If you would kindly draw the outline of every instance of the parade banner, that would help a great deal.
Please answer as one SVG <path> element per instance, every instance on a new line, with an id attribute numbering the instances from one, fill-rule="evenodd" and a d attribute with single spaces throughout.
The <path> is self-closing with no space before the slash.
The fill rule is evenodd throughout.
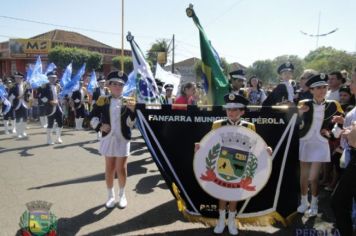
<path id="1" fill-rule="evenodd" d="M 204 153 L 204 143 L 203 137 L 211 131 L 212 123 L 216 120 L 226 118 L 226 113 L 221 106 L 215 106 L 209 109 L 200 108 L 196 106 L 188 106 L 187 110 L 172 110 L 170 105 L 162 105 L 161 109 L 146 109 L 144 104 L 137 104 L 138 126 L 152 156 L 169 188 L 176 199 L 178 208 L 188 220 L 213 225 L 218 217 L 218 199 L 206 191 L 198 181 L 201 176 L 210 177 L 206 173 L 205 165 L 201 175 L 196 177 L 194 170 L 194 151 L 195 143 L 201 142 Z M 258 185 L 258 191 L 254 194 L 240 198 L 237 208 L 238 213 L 237 218 L 240 223 L 256 223 L 262 225 L 274 224 L 277 220 L 286 226 L 298 207 L 299 186 L 298 169 L 299 171 L 298 153 L 297 112 L 296 108 L 276 107 L 261 110 L 247 111 L 243 119 L 255 124 L 257 133 L 261 139 L 260 144 L 264 142 L 274 150 L 270 158 L 272 171 L 257 177 L 256 181 L 266 182 Z M 246 177 L 242 185 L 245 189 L 240 192 L 254 190 L 254 182 L 246 183 Z M 242 149 L 236 148 L 229 153 L 241 154 L 241 161 L 247 156 Z M 266 159 L 266 155 L 262 150 L 254 152 L 254 159 L 262 158 L 261 153 Z M 209 150 L 214 147 L 207 146 Z M 207 156 L 206 151 L 202 156 Z M 230 148 L 226 144 L 224 148 Z M 238 134 L 232 131 L 233 135 Z"/>

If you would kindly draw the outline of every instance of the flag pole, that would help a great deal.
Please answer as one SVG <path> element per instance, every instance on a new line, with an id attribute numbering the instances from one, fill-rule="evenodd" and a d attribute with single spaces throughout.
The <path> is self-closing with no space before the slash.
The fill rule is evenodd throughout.
<path id="1" fill-rule="evenodd" d="M 121 52 L 121 70 L 124 71 L 124 0 L 122 0 L 122 37 Z"/>

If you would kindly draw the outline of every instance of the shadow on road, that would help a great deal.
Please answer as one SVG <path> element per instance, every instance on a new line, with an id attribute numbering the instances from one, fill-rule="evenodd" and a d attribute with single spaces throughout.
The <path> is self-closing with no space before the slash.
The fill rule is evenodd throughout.
<path id="1" fill-rule="evenodd" d="M 96 181 L 104 181 L 105 177 L 104 173 L 100 173 L 94 175 L 77 178 L 58 182 L 53 183 L 45 185 L 28 188 L 28 190 L 34 190 L 44 188 L 56 187 L 61 186 L 73 184 L 78 184 Z M 147 168 L 146 168 L 142 166 L 150 164 L 153 162 L 151 158 L 146 158 L 144 159 L 143 159 L 131 162 L 128 163 L 128 177 L 134 175 L 147 173 Z M 152 184 L 148 185 L 152 187 Z M 103 168 L 104 170 L 104 165 Z"/>
<path id="2" fill-rule="evenodd" d="M 121 223 L 87 234 L 91 236 L 98 235 L 115 235 L 128 234 L 132 231 L 142 230 L 148 228 L 153 228 L 157 226 L 161 226 L 171 224 L 177 221 L 186 221 L 177 211 L 175 200 L 172 200 L 161 205 L 146 212 L 144 212 L 138 216 Z M 144 204 L 142 203 L 135 203 L 138 204 Z M 137 235 L 136 233 L 131 235 Z M 125 209 L 122 213 L 124 214 Z M 133 202 L 129 204 L 134 204 Z M 130 207 L 130 205 L 127 206 Z"/>
<path id="3" fill-rule="evenodd" d="M 104 218 L 111 213 L 113 209 L 109 210 L 104 207 L 104 205 L 100 205 L 83 212 L 84 213 L 68 218 L 59 218 L 58 221 L 58 234 L 63 236 L 64 235 L 76 235 L 82 227 L 96 222 L 99 221 Z"/>

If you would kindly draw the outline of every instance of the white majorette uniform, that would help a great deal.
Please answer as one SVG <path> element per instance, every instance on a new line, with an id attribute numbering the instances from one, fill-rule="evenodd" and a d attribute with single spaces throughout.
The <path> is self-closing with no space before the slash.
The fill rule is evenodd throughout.
<path id="1" fill-rule="evenodd" d="M 111 98 L 110 103 L 110 116 L 111 124 L 118 124 L 111 126 L 111 130 L 106 136 L 101 139 L 99 151 L 102 155 L 106 156 L 110 156 L 123 157 L 129 155 L 130 147 L 130 141 L 124 138 L 121 132 L 121 104 L 122 99 L 115 98 Z"/>
<path id="2" fill-rule="evenodd" d="M 99 151 L 103 156 L 114 157 L 124 157 L 129 155 L 130 148 L 131 130 L 135 122 L 135 113 L 128 109 L 126 106 L 122 105 L 122 97 L 118 98 L 114 98 L 111 96 L 101 96 L 93 107 L 93 109 L 90 115 L 90 122 L 92 127 L 97 131 L 99 131 L 102 124 L 110 124 L 111 129 L 109 133 L 102 132 L 102 138 L 100 142 L 100 146 Z"/>
<path id="3" fill-rule="evenodd" d="M 309 110 L 303 114 L 300 127 L 300 133 L 299 160 L 305 162 L 330 162 L 330 152 L 328 140 L 327 138 L 321 135 L 321 129 L 330 129 L 331 125 L 331 120 L 333 116 L 342 114 L 343 112 L 340 105 L 337 101 L 326 101 L 321 104 L 316 104 L 313 100 L 307 99 L 299 102 L 299 106 L 303 104 L 308 106 Z"/>

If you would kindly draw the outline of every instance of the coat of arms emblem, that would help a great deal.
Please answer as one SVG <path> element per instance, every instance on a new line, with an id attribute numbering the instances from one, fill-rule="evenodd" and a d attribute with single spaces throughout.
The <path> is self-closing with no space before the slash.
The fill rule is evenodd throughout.
<path id="1" fill-rule="evenodd" d="M 267 182 L 271 172 L 272 166 L 272 160 L 266 149 L 267 146 L 263 139 L 256 133 L 242 126 L 225 126 L 208 133 L 203 139 L 200 144 L 200 148 L 195 155 L 194 162 L 194 172 L 197 180 L 202 188 L 213 197 L 229 201 L 237 201 L 246 199 L 255 195 L 262 189 Z"/>

